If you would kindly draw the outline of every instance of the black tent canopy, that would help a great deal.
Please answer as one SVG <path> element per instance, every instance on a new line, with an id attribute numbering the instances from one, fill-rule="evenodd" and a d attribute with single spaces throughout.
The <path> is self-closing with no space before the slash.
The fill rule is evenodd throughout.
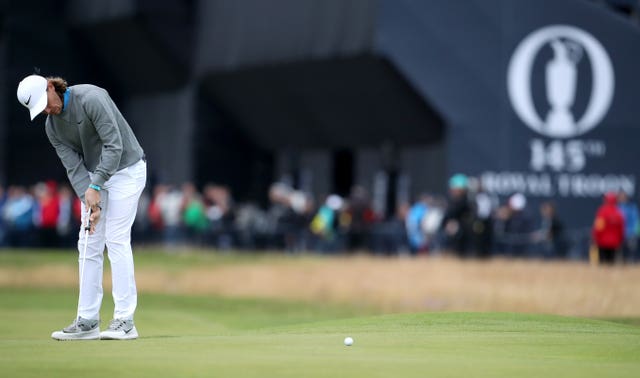
<path id="1" fill-rule="evenodd" d="M 245 132 L 254 142 L 264 148 L 272 150 L 288 148 L 350 148 L 362 146 L 378 146 L 389 143 L 399 146 L 427 144 L 441 139 L 444 128 L 444 121 L 434 109 L 424 101 L 384 58 L 367 55 L 357 57 L 309 61 L 272 65 L 207 75 L 202 82 L 202 92 L 217 108 L 225 113 L 230 121 Z"/>

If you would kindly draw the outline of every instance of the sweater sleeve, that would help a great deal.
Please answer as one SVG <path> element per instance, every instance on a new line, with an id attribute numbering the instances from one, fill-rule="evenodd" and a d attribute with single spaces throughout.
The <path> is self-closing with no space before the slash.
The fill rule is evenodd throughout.
<path id="1" fill-rule="evenodd" d="M 113 110 L 114 105 L 105 91 L 96 90 L 89 93 L 86 100 L 83 105 L 85 111 L 90 120 L 91 120 L 102 143 L 102 149 L 99 162 L 94 172 L 95 173 L 92 183 L 99 186 L 103 186 L 106 181 L 116 172 L 122 156 L 123 148 L 123 144 L 122 137 Z"/>
<path id="2" fill-rule="evenodd" d="M 77 196 L 84 202 L 84 194 L 90 183 L 90 176 L 84 164 L 82 156 L 77 152 L 68 146 L 61 142 L 55 134 L 49 120 L 47 120 L 45 128 L 47 136 L 66 170 L 70 182 Z"/>

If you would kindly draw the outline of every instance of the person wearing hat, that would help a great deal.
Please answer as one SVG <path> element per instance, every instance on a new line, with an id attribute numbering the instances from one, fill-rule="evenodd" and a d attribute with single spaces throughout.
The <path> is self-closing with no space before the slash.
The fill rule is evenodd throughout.
<path id="1" fill-rule="evenodd" d="M 445 248 L 456 253 L 459 257 L 467 257 L 471 251 L 473 212 L 471 204 L 468 197 L 468 177 L 463 174 L 454 174 L 449 181 L 449 195 L 448 204 L 441 224 L 441 228 L 444 233 L 444 244 Z"/>
<path id="2" fill-rule="evenodd" d="M 79 263 L 83 266 L 77 316 L 69 327 L 52 333 L 52 338 L 60 340 L 111 339 L 134 339 L 139 336 L 133 320 L 137 304 L 137 293 L 130 236 L 139 198 L 146 183 L 146 161 L 143 150 L 130 127 L 106 91 L 99 87 L 87 84 L 68 86 L 66 81 L 59 77 L 46 78 L 38 75 L 29 75 L 18 84 L 17 95 L 18 101 L 29 110 L 31 120 L 43 112 L 47 115 L 45 126 L 47 136 L 66 170 L 70 183 L 82 202 L 83 225 L 88 215 L 90 227 L 88 238 L 83 238 L 82 228 L 79 235 L 78 250 L 83 251 L 87 242 L 86 253 L 80 253 Z M 102 299 L 103 253 L 106 245 L 112 272 L 112 292 L 115 306 L 113 319 L 105 331 L 100 332 L 99 315 Z"/>
<path id="3" fill-rule="evenodd" d="M 598 261 L 605 264 L 614 264 L 617 256 L 624 242 L 625 222 L 624 217 L 617 205 L 617 193 L 609 192 L 604 195 L 602 204 L 598 209 L 593 223 L 591 232 L 592 236 L 592 241 L 599 250 Z"/>

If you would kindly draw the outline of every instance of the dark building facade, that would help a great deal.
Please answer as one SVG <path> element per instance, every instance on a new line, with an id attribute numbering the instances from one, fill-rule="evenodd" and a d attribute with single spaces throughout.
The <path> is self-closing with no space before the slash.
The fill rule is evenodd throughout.
<path id="1" fill-rule="evenodd" d="M 72 83 L 90 82 L 109 89 L 140 138 L 149 158 L 152 182 L 217 182 L 229 185 L 239 200 L 263 198 L 271 181 L 286 180 L 319 196 L 335 192 L 345 195 L 353 185 L 362 185 L 379 198 L 396 197 L 378 204 L 379 210 L 391 214 L 390 204 L 409 200 L 420 192 L 444 193 L 448 177 L 459 172 L 479 177 L 486 189 L 502 198 L 521 191 L 534 204 L 554 199 L 570 227 L 586 227 L 603 193 L 614 189 L 636 194 L 638 128 L 640 88 L 637 81 L 640 58 L 640 27 L 597 2 L 582 0 L 468 0 L 464 1 L 360 0 L 288 0 L 94 1 L 71 0 L 55 2 L 10 2 L 3 4 L 0 61 L 4 89 L 0 97 L 0 181 L 27 184 L 50 178 L 62 180 L 66 177 L 44 135 L 42 116 L 32 124 L 15 99 L 15 84 L 36 68 L 44 75 L 62 75 Z"/>

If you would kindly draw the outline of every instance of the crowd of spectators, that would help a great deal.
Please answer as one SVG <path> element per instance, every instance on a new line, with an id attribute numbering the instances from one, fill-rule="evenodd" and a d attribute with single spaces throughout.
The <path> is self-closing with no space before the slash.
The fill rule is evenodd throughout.
<path id="1" fill-rule="evenodd" d="M 281 250 L 289 252 L 347 253 L 360 252 L 409 255 L 450 253 L 462 257 L 484 258 L 498 255 L 515 257 L 554 258 L 587 258 L 589 240 L 581 244 L 576 242 L 576 237 L 563 227 L 553 202 L 544 202 L 533 212 L 524 194 L 516 193 L 501 202 L 498 198 L 484 191 L 479 181 L 458 173 L 449 180 L 448 195 L 420 194 L 413 203 L 399 203 L 391 216 L 383 216 L 374 211 L 370 194 L 361 186 L 353 187 L 350 194 L 344 198 L 333 193 L 319 200 L 282 182 L 273 183 L 269 190 L 267 207 L 253 203 L 235 203 L 229 188 L 223 185 L 207 184 L 200 191 L 192 182 L 178 186 L 159 184 L 142 194 L 133 230 L 133 243 L 160 245 L 170 248 L 183 245 L 209 247 L 224 250 Z M 47 181 L 28 188 L 18 186 L 0 187 L 0 246 L 60 248 L 76 246 L 81 204 L 68 185 Z M 619 193 L 617 205 L 625 219 L 624 252 L 625 261 L 637 261 L 638 209 L 625 193 Z M 578 239 L 590 239 L 590 229 L 578 231 Z"/>
<path id="2" fill-rule="evenodd" d="M 55 181 L 40 182 L 30 188 L 19 186 L 0 187 L 0 247 L 67 247 L 76 245 L 80 221 L 80 203 L 68 185 L 58 185 Z"/>

